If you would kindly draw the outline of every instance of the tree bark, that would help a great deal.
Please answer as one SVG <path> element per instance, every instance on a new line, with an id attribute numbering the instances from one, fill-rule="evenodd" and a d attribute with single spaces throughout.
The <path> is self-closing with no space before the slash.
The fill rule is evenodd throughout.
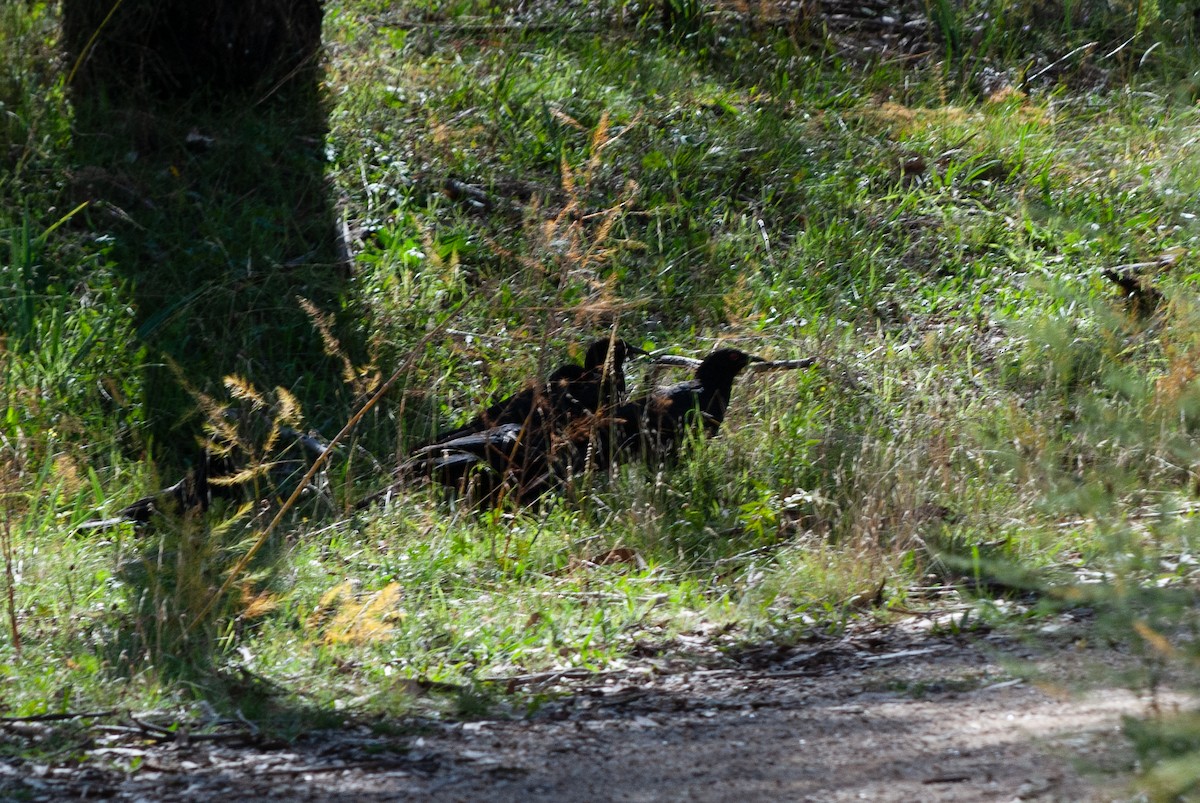
<path id="1" fill-rule="evenodd" d="M 72 69 L 72 87 L 80 92 L 102 87 L 123 92 L 143 90 L 153 95 L 182 96 L 209 89 L 223 92 L 270 87 L 317 66 L 321 34 L 322 0 L 63 0 L 63 36 Z"/>

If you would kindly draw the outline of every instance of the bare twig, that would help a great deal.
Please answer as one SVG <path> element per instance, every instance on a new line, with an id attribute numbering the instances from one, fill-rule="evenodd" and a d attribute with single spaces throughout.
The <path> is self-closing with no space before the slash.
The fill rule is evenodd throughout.
<path id="1" fill-rule="evenodd" d="M 321 765 L 311 765 L 295 767 L 278 767 L 261 770 L 258 774 L 265 776 L 276 775 L 322 773 L 327 772 L 338 772 L 352 770 L 396 769 L 408 765 L 404 760 L 375 760 L 371 761 L 350 762 Z"/>
<path id="2" fill-rule="evenodd" d="M 814 357 L 800 359 L 771 361 L 750 364 L 746 370 L 756 372 L 761 372 L 777 370 L 802 369 L 813 367 L 819 361 Z M 653 363 L 659 365 L 688 368 L 693 370 L 700 365 L 701 359 L 677 355 L 666 354 L 654 358 Z"/>
<path id="3" fill-rule="evenodd" d="M 96 725 L 91 728 L 93 732 L 121 735 L 132 735 L 145 736 L 147 732 L 140 728 L 124 725 Z"/>
<path id="4" fill-rule="evenodd" d="M 1107 59 L 1111 58 L 1120 52 L 1133 42 L 1137 35 L 1136 33 L 1135 33 L 1114 49 L 1104 55 L 1103 58 Z"/>
<path id="5" fill-rule="evenodd" d="M 770 554 L 784 547 L 790 545 L 786 542 L 778 542 L 780 543 L 769 544 L 746 551 L 714 561 L 713 565 L 718 566 L 740 562 L 748 559 Z"/>
<path id="6" fill-rule="evenodd" d="M 1074 49 L 1065 55 L 1040 70 L 1031 76 L 1027 77 L 1024 82 L 1027 85 L 1049 71 L 1060 65 L 1080 53 L 1097 47 L 1098 42 L 1089 42 Z"/>
<path id="7" fill-rule="evenodd" d="M 128 717 L 129 721 L 142 730 L 148 732 L 168 738 L 178 738 L 179 732 L 138 719 L 131 714 Z"/>
<path id="8" fill-rule="evenodd" d="M 770 361 L 760 363 L 753 363 L 749 366 L 749 370 L 753 372 L 767 372 L 775 370 L 788 370 L 805 369 L 815 366 L 818 362 L 817 358 L 812 357 L 808 358 Z"/>
<path id="9" fill-rule="evenodd" d="M 942 645 L 934 645 L 936 646 L 925 648 L 904 650 L 876 655 L 863 656 L 862 660 L 874 663 L 899 659 L 904 658 L 917 657 L 935 653 L 945 651 L 946 647 Z"/>
<path id="10" fill-rule="evenodd" d="M 583 669 L 567 669 L 540 673 L 502 677 L 481 678 L 482 682 L 490 683 L 505 684 L 509 686 L 531 685 L 564 680 L 576 680 L 607 677 L 623 674 L 624 670 L 608 672 L 599 672 Z"/>
<path id="11" fill-rule="evenodd" d="M 1152 260 L 1116 265 L 1104 269 L 1105 271 L 1115 273 L 1134 273 L 1157 267 L 1168 267 L 1173 265 L 1188 252 L 1184 248 L 1175 248 L 1163 252 Z"/>
<path id="12" fill-rule="evenodd" d="M 48 714 L 44 714 L 21 717 L 0 717 L 0 724 L 27 722 L 42 722 L 63 721 L 75 719 L 98 718 L 113 716 L 117 713 L 114 709 L 108 711 Z"/>
<path id="13" fill-rule="evenodd" d="M 157 743 L 170 742 L 188 743 L 199 742 L 254 742 L 259 739 L 258 733 L 246 730 L 208 733 L 192 733 L 184 728 L 174 731 L 135 720 L 138 726 L 118 725 L 96 725 L 91 728 L 94 732 L 134 737 Z"/>
<path id="14" fill-rule="evenodd" d="M 401 20 L 391 21 L 382 16 L 381 23 L 400 30 L 416 30 L 457 35 L 499 34 L 514 31 L 525 33 L 533 32 L 546 33 L 561 32 L 565 34 L 598 33 L 601 29 L 595 25 L 583 25 L 571 22 L 533 22 L 526 20 L 517 20 L 502 23 L 466 22 L 443 23 L 417 20 Z"/>

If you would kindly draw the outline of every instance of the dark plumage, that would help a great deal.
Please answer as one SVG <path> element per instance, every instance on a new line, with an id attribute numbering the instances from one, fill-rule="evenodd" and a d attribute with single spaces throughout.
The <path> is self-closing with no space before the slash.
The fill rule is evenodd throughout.
<path id="1" fill-rule="evenodd" d="M 112 527 L 123 523 L 146 524 L 156 515 L 182 515 L 188 511 L 196 510 L 202 512 L 208 509 L 214 497 L 228 496 L 229 486 L 213 484 L 209 482 L 210 471 L 217 475 L 223 473 L 220 467 L 212 464 L 215 459 L 206 451 L 197 466 L 179 481 L 153 494 L 140 498 L 119 511 L 114 517 L 86 522 L 79 529 L 94 529 Z"/>
<path id="2" fill-rule="evenodd" d="M 554 373 L 541 393 L 532 395 L 524 419 L 469 431 L 417 449 L 401 469 L 402 478 L 424 477 L 453 489 L 475 504 L 498 505 L 512 503 L 527 505 L 586 470 L 603 471 L 628 457 L 661 458 L 675 454 L 688 431 L 699 424 L 710 438 L 718 432 L 727 408 L 734 379 L 747 366 L 762 359 L 734 349 L 718 349 L 699 363 L 693 379 L 657 389 L 628 403 L 620 401 L 624 388 L 624 375 L 612 369 L 630 353 L 641 352 L 620 341 L 610 356 L 606 341 L 592 345 L 584 366 L 565 366 Z"/>
<path id="3" fill-rule="evenodd" d="M 583 366 L 584 374 L 570 389 L 573 396 L 587 409 L 595 412 L 624 400 L 627 392 L 624 365 L 629 357 L 635 355 L 645 356 L 649 353 L 621 339 L 611 340 L 605 338 L 592 343 L 585 353 Z"/>
<path id="4" fill-rule="evenodd" d="M 697 367 L 691 380 L 656 389 L 632 401 L 601 406 L 600 412 L 574 416 L 565 428 L 553 430 L 553 437 L 526 434 L 519 440 L 494 431 L 487 435 L 488 446 L 495 453 L 498 442 L 515 444 L 512 450 L 504 453 L 509 475 L 520 482 L 510 484 L 519 488 L 522 504 L 585 471 L 605 472 L 613 465 L 634 456 L 649 459 L 659 459 L 673 456 L 689 431 L 699 423 L 708 437 L 716 435 L 724 419 L 735 378 L 746 367 L 762 359 L 734 349 L 721 349 L 707 356 Z M 479 459 L 474 466 L 478 468 L 485 462 Z"/>
<path id="5" fill-rule="evenodd" d="M 472 502 L 499 505 L 509 500 L 527 506 L 547 492 L 563 486 L 573 477 L 586 471 L 606 471 L 622 454 L 622 445 L 637 441 L 639 406 L 627 403 L 606 410 L 603 414 L 586 412 L 574 418 L 563 428 L 536 425 L 506 424 L 419 449 L 402 469 L 408 476 L 423 476 L 453 489 Z"/>
<path id="6" fill-rule="evenodd" d="M 1142 275 L 1139 269 L 1144 269 L 1150 263 L 1143 263 L 1138 265 L 1124 266 L 1120 268 L 1103 270 L 1102 275 L 1118 287 L 1131 312 L 1137 315 L 1148 316 L 1160 307 L 1163 301 L 1163 296 L 1152 284 L 1150 277 Z"/>
<path id="7" fill-rule="evenodd" d="M 497 505 L 510 498 L 525 505 L 551 487 L 549 465 L 552 444 L 548 439 L 550 431 L 547 427 L 509 423 L 465 435 L 419 449 L 402 469 L 403 473 L 412 476 L 422 476 L 456 491 L 473 502 Z"/>
<path id="8" fill-rule="evenodd" d="M 583 367 L 573 363 L 564 364 L 554 371 L 545 385 L 531 384 L 520 392 L 496 402 L 461 426 L 439 432 L 429 445 L 436 444 L 506 424 L 522 424 L 529 421 L 535 410 L 549 403 L 561 405 L 554 417 L 563 424 L 573 415 L 586 410 L 595 411 L 602 404 L 610 404 L 622 398 L 625 391 L 624 364 L 629 355 L 647 353 L 621 339 L 612 342 L 606 338 L 592 343 L 586 350 Z"/>
<path id="9" fill-rule="evenodd" d="M 564 482 L 572 476 L 588 471 L 604 472 L 626 456 L 639 439 L 641 411 L 641 406 L 632 401 L 604 408 L 602 412 L 581 417 L 573 421 L 556 444 L 552 466 L 557 477 Z"/>
<path id="10" fill-rule="evenodd" d="M 140 498 L 119 511 L 114 517 L 86 522 L 80 525 L 80 529 L 99 529 L 124 523 L 147 524 L 156 515 L 179 516 L 191 511 L 206 512 L 215 499 L 244 499 L 256 496 L 258 489 L 252 479 L 242 479 L 245 461 L 224 453 L 217 453 L 206 447 L 195 467 L 177 482 L 153 494 Z M 325 452 L 329 448 L 321 438 L 278 424 L 278 435 L 294 446 L 289 459 L 283 459 L 279 456 L 289 451 L 286 447 L 280 450 L 265 471 L 265 478 L 272 487 L 280 487 L 299 478 L 313 459 Z M 225 413 L 230 420 L 239 420 L 235 410 Z"/>
<path id="11" fill-rule="evenodd" d="M 456 435 L 414 450 L 400 470 L 401 477 L 426 477 L 474 499 L 498 502 L 508 495 L 504 489 L 515 490 L 517 498 L 524 498 L 536 488 L 545 487 L 549 456 L 557 434 L 572 417 L 586 415 L 587 411 L 572 394 L 573 385 L 582 380 L 584 369 L 577 365 L 567 365 L 554 372 L 541 393 L 530 394 L 527 411 L 522 419 Z"/>
<path id="12" fill-rule="evenodd" d="M 584 370 L 578 365 L 568 364 L 556 370 L 545 384 L 530 384 L 517 393 L 495 402 L 463 425 L 438 432 L 429 445 L 434 445 L 506 424 L 522 424 L 533 416 L 535 411 L 545 406 L 553 385 L 566 385 L 581 378 Z"/>
<path id="13" fill-rule="evenodd" d="M 697 415 L 707 437 L 716 435 L 725 416 L 735 378 L 747 366 L 762 359 L 735 349 L 720 349 L 706 356 L 697 368 L 693 379 L 657 389 L 618 408 L 617 417 L 622 420 L 637 419 L 636 429 L 625 423 L 623 448 L 638 451 L 645 457 L 670 455 L 674 453 L 688 431 L 696 426 Z"/>

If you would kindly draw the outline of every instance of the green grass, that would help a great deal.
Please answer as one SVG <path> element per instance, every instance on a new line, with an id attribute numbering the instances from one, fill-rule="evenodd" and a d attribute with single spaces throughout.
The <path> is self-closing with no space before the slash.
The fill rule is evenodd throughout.
<path id="1" fill-rule="evenodd" d="M 327 63 L 321 88 L 255 103 L 128 107 L 101 96 L 70 97 L 54 59 L 55 18 L 45 7 L 5 2 L 0 53 L 0 232 L 3 395 L 0 456 L 5 562 L 13 569 L 0 659 L 12 714 L 124 706 L 165 708 L 184 718 L 196 698 L 240 708 L 289 733 L 323 717 L 394 716 L 415 708 L 447 715 L 535 705 L 490 679 L 567 668 L 605 669 L 701 634 L 720 651 L 767 639 L 785 643 L 858 617 L 935 604 L 919 589 L 950 582 L 971 596 L 1036 594 L 1033 612 L 1094 605 L 1099 634 L 1143 651 L 1151 675 L 1162 662 L 1195 668 L 1195 502 L 1199 487 L 1196 285 L 1200 217 L 1192 29 L 1181 4 L 1146 5 L 1136 21 L 1083 3 L 1039 42 L 1018 33 L 1037 11 L 1015 4 L 930 5 L 929 57 L 880 59 L 826 34 L 707 10 L 663 36 L 656 15 L 634 18 L 628 4 L 546 5 L 540 26 L 507 25 L 493 4 L 341 3 L 326 6 Z M 352 503 L 385 483 L 397 452 L 615 325 L 628 339 L 697 356 L 724 342 L 773 358 L 819 357 L 817 369 L 741 380 L 722 434 L 667 470 L 631 466 L 525 512 L 475 516 L 416 488 L 384 507 L 351 514 Z M 302 422 L 332 436 L 395 369 L 407 367 L 332 462 L 328 489 L 270 530 L 255 512 L 225 508 L 204 520 L 160 521 L 146 533 L 73 530 L 172 480 L 195 459 L 194 436 L 230 396 L 229 373 L 275 400 L 295 397 Z M 1101 272 L 1174 254 L 1150 274 L 1165 303 L 1146 315 L 1127 308 Z M 493 201 L 484 212 L 443 192 L 448 178 L 479 184 Z M 1147 755 L 1170 761 L 1149 730 L 1136 735 Z M 984 73 L 1012 80 L 982 91 Z M 635 366 L 636 382 L 664 381 Z"/>

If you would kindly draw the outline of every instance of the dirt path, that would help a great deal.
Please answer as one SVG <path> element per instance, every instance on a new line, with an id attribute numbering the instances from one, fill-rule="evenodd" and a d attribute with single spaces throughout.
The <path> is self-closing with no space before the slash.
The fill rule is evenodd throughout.
<path id="1" fill-rule="evenodd" d="M 1145 713 L 1149 700 L 1103 684 L 1084 694 L 1066 692 L 1099 667 L 1129 663 L 1118 656 L 1077 648 L 1061 637 L 1032 646 L 998 634 L 969 637 L 936 637 L 914 626 L 868 631 L 804 647 L 743 654 L 737 667 L 688 670 L 688 658 L 650 659 L 635 669 L 576 681 L 572 694 L 544 705 L 529 718 L 461 723 L 424 722 L 420 735 L 380 736 L 367 729 L 313 735 L 283 749 L 241 748 L 211 744 L 97 747 L 82 765 L 0 765 L 0 797 L 42 800 L 97 798 L 124 800 L 253 800 L 623 801 L 844 800 L 911 801 L 1111 800 L 1125 797 L 1132 758 L 1118 730 L 1121 715 Z M 560 677 L 517 679 L 526 688 L 562 682 Z M 1029 681 L 1012 674 L 1018 664 L 1042 679 Z M 1179 702 L 1159 695 L 1160 706 Z"/>

